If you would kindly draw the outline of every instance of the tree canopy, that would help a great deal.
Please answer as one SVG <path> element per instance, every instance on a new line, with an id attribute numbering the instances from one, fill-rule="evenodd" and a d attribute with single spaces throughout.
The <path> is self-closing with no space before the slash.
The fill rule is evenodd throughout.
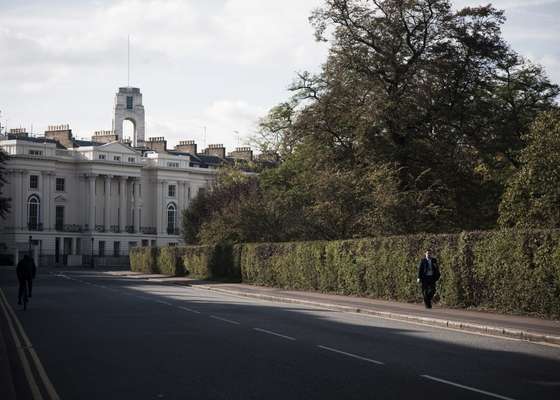
<path id="1" fill-rule="evenodd" d="M 521 154 L 530 125 L 540 113 L 555 110 L 559 87 L 549 81 L 541 67 L 528 61 L 514 51 L 501 37 L 501 27 L 505 21 L 504 12 L 487 5 L 454 10 L 449 0 L 325 0 L 324 5 L 313 12 L 310 18 L 317 39 L 330 44 L 328 56 L 319 74 L 299 73 L 290 88 L 291 97 L 271 110 L 261 121 L 256 143 L 264 150 L 279 151 L 283 162 L 278 168 L 263 172 L 254 187 L 262 214 L 283 232 L 261 237 L 274 237 L 279 240 L 328 239 L 396 233 L 437 232 L 494 228 L 498 219 L 498 208 L 505 185 L 525 161 Z"/>

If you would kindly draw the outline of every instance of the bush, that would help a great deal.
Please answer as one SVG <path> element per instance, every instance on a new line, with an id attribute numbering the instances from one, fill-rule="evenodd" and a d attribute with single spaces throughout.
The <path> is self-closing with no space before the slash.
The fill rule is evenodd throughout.
<path id="1" fill-rule="evenodd" d="M 156 262 L 157 252 L 158 254 L 157 248 L 149 247 L 135 247 L 130 250 L 129 255 L 131 271 L 144 273 L 149 274 L 156 273 L 160 273 Z"/>
<path id="2" fill-rule="evenodd" d="M 180 256 L 180 251 L 178 247 L 172 246 L 167 246 L 159 249 L 158 254 L 156 260 L 157 265 L 157 269 L 160 273 L 173 276 L 184 276 L 186 272 L 184 265 L 181 261 Z"/>
<path id="3" fill-rule="evenodd" d="M 408 302 L 421 302 L 420 288 L 416 281 L 418 263 L 426 248 L 431 248 L 440 262 L 441 278 L 438 284 L 438 300 L 443 305 L 462 308 L 475 307 L 509 313 L 532 314 L 556 318 L 560 316 L 560 230 L 503 230 L 483 232 L 467 232 L 449 235 L 418 235 L 383 237 L 350 240 L 251 244 L 200 246 L 155 249 L 145 248 L 131 250 L 131 269 L 146 272 L 161 272 L 169 274 L 187 273 L 196 278 L 226 280 L 289 289 L 310 290 Z"/>
<path id="4" fill-rule="evenodd" d="M 476 307 L 510 313 L 533 314 L 551 317 L 560 317 L 560 231 L 526 231 L 505 230 L 486 232 L 466 232 L 456 235 L 416 235 L 322 242 L 263 243 L 238 245 L 241 276 L 244 283 L 279 287 L 287 289 L 313 290 L 407 302 L 421 302 L 421 294 L 416 279 L 418 262 L 427 247 L 433 249 L 440 263 L 442 277 L 438 284 L 438 295 L 440 303 L 451 307 Z"/>

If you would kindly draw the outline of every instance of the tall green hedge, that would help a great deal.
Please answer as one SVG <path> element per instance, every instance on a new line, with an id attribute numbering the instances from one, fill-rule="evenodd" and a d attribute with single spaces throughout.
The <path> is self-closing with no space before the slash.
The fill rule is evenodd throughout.
<path id="1" fill-rule="evenodd" d="M 153 274 L 162 274 L 174 276 L 181 276 L 188 275 L 194 278 L 205 279 L 216 279 L 232 281 L 239 281 L 241 275 L 236 255 L 239 250 L 230 245 L 219 244 L 212 246 L 167 246 L 159 248 L 146 247 L 134 248 L 130 250 L 130 266 L 132 271 Z"/>
<path id="2" fill-rule="evenodd" d="M 370 238 L 353 240 L 250 244 L 206 246 L 193 246 L 159 249 L 135 249 L 131 254 L 131 267 L 136 271 L 175 274 L 188 272 L 191 276 L 204 279 L 227 279 L 252 284 L 302 290 L 311 290 L 409 302 L 421 302 L 420 286 L 416 283 L 417 265 L 426 248 L 431 248 L 440 262 L 442 277 L 438 284 L 438 301 L 445 306 L 466 308 L 473 307 L 511 313 L 532 314 L 556 318 L 560 316 L 560 230 L 503 230 L 483 232 L 468 232 L 450 235 L 419 235 Z"/>
<path id="3" fill-rule="evenodd" d="M 241 245 L 240 267 L 243 282 L 292 289 L 312 290 L 409 302 L 421 302 L 420 286 L 416 283 L 417 265 L 426 248 L 432 248 L 440 262 L 442 277 L 438 284 L 438 299 L 441 304 L 452 307 L 474 307 L 511 313 L 532 314 L 556 318 L 560 316 L 560 230 L 540 231 L 505 230 L 488 232 L 466 232 L 455 235 L 423 235 L 384 237 L 353 240 L 322 242 L 266 243 Z"/>

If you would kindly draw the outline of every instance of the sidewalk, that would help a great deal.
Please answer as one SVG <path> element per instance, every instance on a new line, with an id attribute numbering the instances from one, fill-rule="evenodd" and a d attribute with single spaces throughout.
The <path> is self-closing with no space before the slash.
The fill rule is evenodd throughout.
<path id="1" fill-rule="evenodd" d="M 560 321 L 521 316 L 506 315 L 496 313 L 458 309 L 442 308 L 436 305 L 429 311 L 420 304 L 403 303 L 348 296 L 310 292 L 287 290 L 243 284 L 224 283 L 196 280 L 184 277 L 170 277 L 163 275 L 145 275 L 128 271 L 118 271 L 110 274 L 162 283 L 188 286 L 246 297 L 272 301 L 303 304 L 317 306 L 340 311 L 360 313 L 381 317 L 491 335 L 500 336 L 535 342 L 560 345 Z"/>

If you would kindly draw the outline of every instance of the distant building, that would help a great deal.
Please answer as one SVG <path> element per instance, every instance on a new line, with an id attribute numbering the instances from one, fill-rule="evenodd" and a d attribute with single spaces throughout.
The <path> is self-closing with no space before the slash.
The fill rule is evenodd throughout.
<path id="1" fill-rule="evenodd" d="M 79 265 L 91 263 L 93 258 L 95 264 L 126 263 L 129 249 L 135 246 L 152 246 L 180 244 L 180 214 L 199 192 L 207 189 L 215 178 L 216 168 L 225 163 L 234 163 L 236 159 L 249 161 L 253 158 L 251 148 L 239 148 L 227 157 L 223 145 L 211 145 L 199 154 L 196 143 L 191 140 L 182 141 L 172 150 L 167 148 L 167 141 L 162 137 L 153 137 L 145 140 L 145 126 L 142 96 L 138 88 L 120 88 L 115 99 L 113 130 L 95 132 L 90 141 L 75 139 L 68 125 L 50 126 L 42 137 L 33 137 L 22 129 L 12 130 L 0 138 L 0 147 L 11 156 L 5 168 L 8 182 L 3 195 L 11 198 L 12 209 L 0 230 L 0 251 L 12 253 L 17 258 L 21 252 L 32 250 L 44 265 Z M 131 142 L 124 141 L 122 127 L 123 120 L 131 120 L 134 126 L 134 135 Z"/>

